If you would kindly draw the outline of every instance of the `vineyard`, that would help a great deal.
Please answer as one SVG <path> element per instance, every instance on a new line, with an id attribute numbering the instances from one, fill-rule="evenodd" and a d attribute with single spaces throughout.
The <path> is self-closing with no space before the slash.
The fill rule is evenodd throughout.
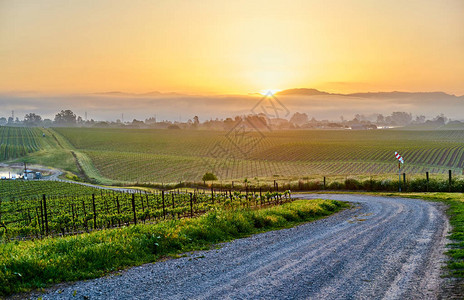
<path id="1" fill-rule="evenodd" d="M 397 171 L 397 165 L 393 153 L 397 150 L 406 160 L 402 171 L 409 175 L 429 173 L 442 174 L 452 170 L 455 175 L 461 175 L 464 167 L 464 130 L 427 131 L 389 130 L 360 131 L 338 130 L 302 130 L 236 133 L 220 131 L 192 130 L 118 129 L 84 128 L 61 128 L 49 129 L 0 127 L 2 140 L 0 156 L 3 160 L 13 160 L 58 168 L 69 171 L 88 181 L 106 184 L 134 184 L 198 182 L 204 173 L 213 172 L 222 182 L 241 181 L 246 178 L 264 182 L 271 182 L 276 179 L 284 181 L 293 181 L 324 176 L 351 176 L 355 175 L 376 176 L 390 174 L 392 178 Z"/>
<path id="2" fill-rule="evenodd" d="M 464 166 L 464 130 L 432 131 L 381 130 L 371 131 L 331 131 L 327 130 L 283 131 L 268 132 L 264 134 L 250 132 L 245 136 L 238 137 L 226 132 L 208 131 L 181 131 L 138 129 L 95 129 L 59 128 L 55 130 L 66 138 L 77 149 L 85 153 L 102 176 L 116 181 L 133 183 L 198 181 L 205 172 L 213 171 L 219 179 L 227 181 L 248 178 L 258 178 L 270 180 L 278 178 L 300 178 L 321 175 L 329 176 L 362 174 L 366 175 L 393 174 L 398 170 L 393 154 L 396 150 L 401 153 L 406 160 L 403 171 L 409 174 L 424 173 L 446 173 L 450 169 L 456 174 L 461 174 Z"/>
<path id="3" fill-rule="evenodd" d="M 35 181 L 13 180 L 2 180 L 0 183 L 0 199 L 3 201 L 18 200 L 41 197 L 43 194 L 59 196 L 73 195 L 77 194 L 84 195 L 90 195 L 98 192 L 101 190 L 91 187 L 70 183 L 54 181 Z"/>
<path id="4" fill-rule="evenodd" d="M 0 200 L 0 239 L 40 237 L 47 235 L 67 235 L 99 229 L 117 227 L 140 223 L 153 223 L 168 219 L 178 219 L 197 216 L 213 209 L 229 209 L 258 207 L 281 204 L 290 200 L 289 192 L 265 192 L 259 189 L 252 189 L 242 192 L 227 190 L 196 191 L 190 193 L 178 191 L 132 194 L 99 189 L 61 182 L 45 182 L 1 181 L 2 193 Z"/>
<path id="5" fill-rule="evenodd" d="M 35 128 L 27 128 L 5 127 L 0 127 L 0 161 L 13 159 L 24 156 L 28 154 L 33 152 L 38 151 L 42 148 L 42 133 L 39 129 Z"/>

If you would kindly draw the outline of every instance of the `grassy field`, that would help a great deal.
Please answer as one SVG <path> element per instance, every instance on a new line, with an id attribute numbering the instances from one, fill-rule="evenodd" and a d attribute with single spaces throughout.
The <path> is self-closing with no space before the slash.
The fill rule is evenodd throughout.
<path id="1" fill-rule="evenodd" d="M 165 221 L 155 224 L 139 225 L 115 229 L 108 229 L 69 237 L 49 238 L 41 240 L 0 243 L 0 260 L 2 264 L 0 271 L 0 296 L 42 287 L 54 283 L 99 277 L 110 272 L 130 266 L 156 261 L 164 256 L 180 254 L 188 251 L 205 249 L 216 243 L 227 241 L 259 232 L 288 227 L 304 222 L 312 221 L 334 213 L 348 206 L 341 202 L 326 200 L 306 200 L 290 202 L 279 206 L 257 210 L 244 208 L 233 210 L 216 210 L 197 218 Z"/>
<path id="2" fill-rule="evenodd" d="M 418 173 L 443 173 L 451 169 L 456 174 L 461 174 L 464 166 L 464 131 L 417 131 L 395 130 L 360 131 L 324 131 L 320 130 L 267 132 L 264 136 L 253 132 L 245 135 L 229 135 L 225 132 L 212 131 L 105 129 L 56 128 L 56 131 L 65 138 L 79 151 L 86 154 L 102 176 L 116 181 L 135 182 L 163 182 L 198 181 L 205 172 L 212 171 L 218 175 L 219 179 L 224 181 L 260 178 L 264 180 L 280 179 L 285 180 L 317 176 L 394 174 L 398 169 L 393 153 L 398 150 L 405 158 L 404 172 L 409 174 Z"/>

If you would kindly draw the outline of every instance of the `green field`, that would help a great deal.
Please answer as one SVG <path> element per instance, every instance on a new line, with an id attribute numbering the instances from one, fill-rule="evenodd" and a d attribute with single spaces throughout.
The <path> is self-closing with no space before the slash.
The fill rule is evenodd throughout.
<path id="1" fill-rule="evenodd" d="M 346 131 L 311 130 L 303 131 L 279 131 L 269 132 L 262 136 L 253 132 L 244 137 L 226 136 L 226 132 L 210 131 L 107 129 L 57 128 L 57 132 L 68 140 L 74 147 L 88 156 L 94 165 L 104 177 L 118 181 L 137 182 L 162 182 L 199 181 L 203 172 L 212 171 L 222 180 L 227 181 L 248 178 L 300 178 L 318 175 L 332 176 L 337 175 L 351 175 L 394 174 L 397 170 L 397 164 L 393 154 L 396 150 L 401 153 L 405 159 L 404 172 L 409 174 L 418 173 L 444 173 L 451 169 L 456 174 L 461 174 L 464 163 L 464 131 L 408 131 L 402 130 Z"/>
<path id="2" fill-rule="evenodd" d="M 286 182 L 325 176 L 335 178 L 359 175 L 364 176 L 387 176 L 393 180 L 398 167 L 393 152 L 398 151 L 406 159 L 403 171 L 409 175 L 426 173 L 443 174 L 451 170 L 456 175 L 461 175 L 464 165 L 464 130 L 384 130 L 362 131 L 338 130 L 311 130 L 277 131 L 259 133 L 253 132 L 242 134 L 238 132 L 195 130 L 120 129 L 80 128 L 30 129 L 25 128 L 4 128 L 1 132 L 2 146 L 0 156 L 4 162 L 14 160 L 60 168 L 78 175 L 85 180 L 108 184 L 125 183 L 171 183 L 199 181 L 205 172 L 214 172 L 222 182 L 250 180 L 270 182 L 275 179 Z"/>

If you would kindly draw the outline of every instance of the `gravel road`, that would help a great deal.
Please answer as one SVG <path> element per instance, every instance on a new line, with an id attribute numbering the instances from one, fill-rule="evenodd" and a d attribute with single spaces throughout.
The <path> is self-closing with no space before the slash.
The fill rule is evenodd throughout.
<path id="1" fill-rule="evenodd" d="M 443 281 L 440 277 L 445 259 L 443 255 L 449 224 L 439 204 L 419 200 L 353 195 L 308 195 L 298 196 L 307 199 L 313 198 L 336 199 L 355 203 L 354 209 L 344 211 L 328 218 L 289 229 L 264 233 L 222 244 L 220 248 L 208 251 L 195 252 L 186 257 L 135 267 L 116 275 L 57 287 L 42 295 L 43 299 L 383 299 L 441 299 L 440 292 Z"/>

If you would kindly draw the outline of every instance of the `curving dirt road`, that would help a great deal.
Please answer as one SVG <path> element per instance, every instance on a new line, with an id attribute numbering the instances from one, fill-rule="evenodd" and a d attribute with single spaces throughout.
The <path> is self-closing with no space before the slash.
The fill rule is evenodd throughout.
<path id="1" fill-rule="evenodd" d="M 119 275 L 76 283 L 41 296 L 45 299 L 72 299 L 77 297 L 95 299 L 332 299 L 440 299 L 441 269 L 445 259 L 443 255 L 449 224 L 439 204 L 419 200 L 352 195 L 308 195 L 298 197 L 333 199 L 355 202 L 355 208 L 322 220 L 293 228 L 265 233 L 223 244 L 220 249 L 193 253 L 186 257 L 131 268 Z"/>

